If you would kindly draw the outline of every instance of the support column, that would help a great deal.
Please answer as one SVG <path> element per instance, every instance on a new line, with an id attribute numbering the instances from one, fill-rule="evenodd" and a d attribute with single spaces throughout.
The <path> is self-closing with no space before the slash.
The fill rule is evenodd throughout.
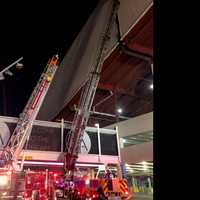
<path id="1" fill-rule="evenodd" d="M 63 154 L 63 146 L 64 132 L 64 120 L 62 117 L 61 122 L 61 151 Z"/>
<path id="2" fill-rule="evenodd" d="M 118 157 L 120 163 L 121 161 L 121 152 L 120 151 L 121 143 L 118 132 L 118 127 L 117 126 L 115 127 L 116 133 L 117 144 L 118 152 Z"/>
<path id="3" fill-rule="evenodd" d="M 120 179 L 124 178 L 122 176 L 122 172 L 120 164 L 117 164 L 116 168 L 117 166 L 117 177 Z"/>
<path id="4" fill-rule="evenodd" d="M 45 174 L 45 194 L 47 198 L 48 194 L 48 185 L 49 181 L 48 176 L 49 172 L 48 174 L 48 169 L 46 169 Z"/>
<path id="5" fill-rule="evenodd" d="M 98 144 L 98 150 L 99 152 L 98 161 L 101 162 L 101 147 L 100 136 L 100 132 L 99 123 L 97 126 L 97 130 Z"/>
<path id="6" fill-rule="evenodd" d="M 91 169 L 91 178 L 94 179 L 95 177 L 94 169 Z"/>
<path id="7" fill-rule="evenodd" d="M 124 148 L 124 145 L 123 138 L 120 138 L 120 148 Z"/>
<path id="8" fill-rule="evenodd" d="M 148 181 L 149 189 L 150 193 L 153 193 L 153 187 L 152 186 L 150 177 L 148 177 Z"/>
<path id="9" fill-rule="evenodd" d="M 132 178 L 133 188 L 133 192 L 136 193 L 140 192 L 139 191 L 137 183 L 137 181 L 133 176 Z"/>

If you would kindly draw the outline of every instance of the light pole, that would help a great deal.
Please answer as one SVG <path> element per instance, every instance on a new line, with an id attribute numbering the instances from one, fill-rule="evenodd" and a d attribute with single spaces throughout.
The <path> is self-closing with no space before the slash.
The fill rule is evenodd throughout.
<path id="1" fill-rule="evenodd" d="M 1 71 L 0 72 L 0 81 L 4 80 L 5 78 L 4 74 L 8 74 L 8 75 L 12 76 L 13 74 L 9 69 L 13 67 L 14 66 L 18 67 L 19 66 L 20 68 L 24 66 L 22 65 L 24 64 L 18 63 L 24 58 L 22 57 L 20 58 L 5 68 Z M 3 96 L 2 100 L 3 108 L 2 107 L 3 111 L 3 115 L 6 115 L 7 113 L 6 95 L 6 86 L 4 81 L 2 84 L 2 96 Z"/>
<path id="2" fill-rule="evenodd" d="M 5 68 L 1 71 L 0 72 L 0 80 L 4 80 L 5 78 L 3 74 L 4 73 L 9 75 L 12 76 L 13 74 L 9 69 L 18 64 L 19 64 L 19 62 L 24 58 L 22 57 L 20 58 Z"/>

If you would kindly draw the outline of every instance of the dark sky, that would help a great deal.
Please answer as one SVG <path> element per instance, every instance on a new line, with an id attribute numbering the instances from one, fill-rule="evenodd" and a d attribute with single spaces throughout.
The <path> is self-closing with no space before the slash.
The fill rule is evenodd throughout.
<path id="1" fill-rule="evenodd" d="M 29 1 L 25 1 L 20 4 L 19 1 L 14 4 L 8 1 L 7 5 L 0 3 L 0 22 L 1 26 L 0 31 L 0 70 L 4 68 L 22 56 L 24 57 L 23 63 L 25 68 L 19 70 L 14 69 L 10 70 L 15 74 L 11 77 L 7 76 L 5 80 L 0 82 L 0 115 L 14 116 L 18 116 L 24 107 L 45 66 L 48 59 L 54 54 L 58 53 L 62 59 L 79 32 L 98 3 L 98 0 L 86 1 L 68 0 L 66 1 L 58 1 L 52 2 L 48 0 L 46 4 L 34 1 L 34 4 Z"/>

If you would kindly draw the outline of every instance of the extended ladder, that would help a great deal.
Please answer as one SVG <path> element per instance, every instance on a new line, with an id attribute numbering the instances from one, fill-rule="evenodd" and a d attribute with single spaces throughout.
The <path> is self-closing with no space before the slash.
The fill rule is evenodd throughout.
<path id="1" fill-rule="evenodd" d="M 113 0 L 110 15 L 108 18 L 108 22 L 105 29 L 103 34 L 102 35 L 100 44 L 98 49 L 97 50 L 97 57 L 93 68 L 89 75 L 88 81 L 86 83 L 82 91 L 80 100 L 78 108 L 75 115 L 69 135 L 69 138 L 67 142 L 66 140 L 67 152 L 65 158 L 64 169 L 65 167 L 66 174 L 73 178 L 73 172 L 75 168 L 75 163 L 78 157 L 80 146 L 84 132 L 86 126 L 88 121 L 91 108 L 96 90 L 100 79 L 100 75 L 102 68 L 102 67 L 106 54 L 107 47 L 111 32 L 112 25 L 114 24 L 116 18 L 116 14 L 119 6 L 119 1 L 117 0 Z"/>
<path id="2" fill-rule="evenodd" d="M 34 121 L 36 118 L 40 108 L 47 93 L 53 78 L 55 74 L 58 67 L 58 55 L 55 55 L 49 60 L 45 69 L 40 78 L 25 107 L 22 113 L 20 116 L 15 129 L 7 144 L 2 153 L 2 155 L 1 160 L 3 157 L 3 160 L 7 166 L 11 166 L 17 170 L 18 164 L 17 166 L 17 161 L 23 148 L 25 144 L 29 139 Z"/>

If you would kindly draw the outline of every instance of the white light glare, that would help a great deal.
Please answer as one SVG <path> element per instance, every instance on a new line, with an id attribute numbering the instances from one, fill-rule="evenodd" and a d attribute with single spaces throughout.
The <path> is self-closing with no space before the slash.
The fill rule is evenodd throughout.
<path id="1" fill-rule="evenodd" d="M 142 161 L 141 164 L 143 165 L 147 165 L 147 162 L 146 161 Z"/>
<path id="2" fill-rule="evenodd" d="M 105 171 L 105 165 L 99 165 L 99 171 Z"/>
<path id="3" fill-rule="evenodd" d="M 95 123 L 95 127 L 99 127 L 99 124 L 97 123 Z"/>
<path id="4" fill-rule="evenodd" d="M 148 169 L 148 168 L 145 164 L 143 167 L 144 172 L 145 171 L 149 170 Z"/>
<path id="5" fill-rule="evenodd" d="M 143 161 L 142 163 L 143 167 L 143 170 L 146 171 L 148 170 L 147 162 Z"/>
<path id="6" fill-rule="evenodd" d="M 3 196 L 7 195 L 7 192 L 3 192 L 2 194 Z"/>
<path id="7" fill-rule="evenodd" d="M 23 64 L 21 63 L 17 63 L 16 66 L 18 68 L 22 68 L 23 66 Z"/>
<path id="8" fill-rule="evenodd" d="M 117 111 L 118 113 L 122 113 L 122 109 L 120 107 Z"/>
<path id="9" fill-rule="evenodd" d="M 0 186 L 6 186 L 9 182 L 9 177 L 5 175 L 0 175 Z"/>
<path id="10" fill-rule="evenodd" d="M 86 179 L 85 184 L 88 185 L 89 185 L 90 181 L 89 179 Z"/>
<path id="11" fill-rule="evenodd" d="M 150 87 L 150 89 L 153 89 L 153 84 L 151 84 Z"/>

